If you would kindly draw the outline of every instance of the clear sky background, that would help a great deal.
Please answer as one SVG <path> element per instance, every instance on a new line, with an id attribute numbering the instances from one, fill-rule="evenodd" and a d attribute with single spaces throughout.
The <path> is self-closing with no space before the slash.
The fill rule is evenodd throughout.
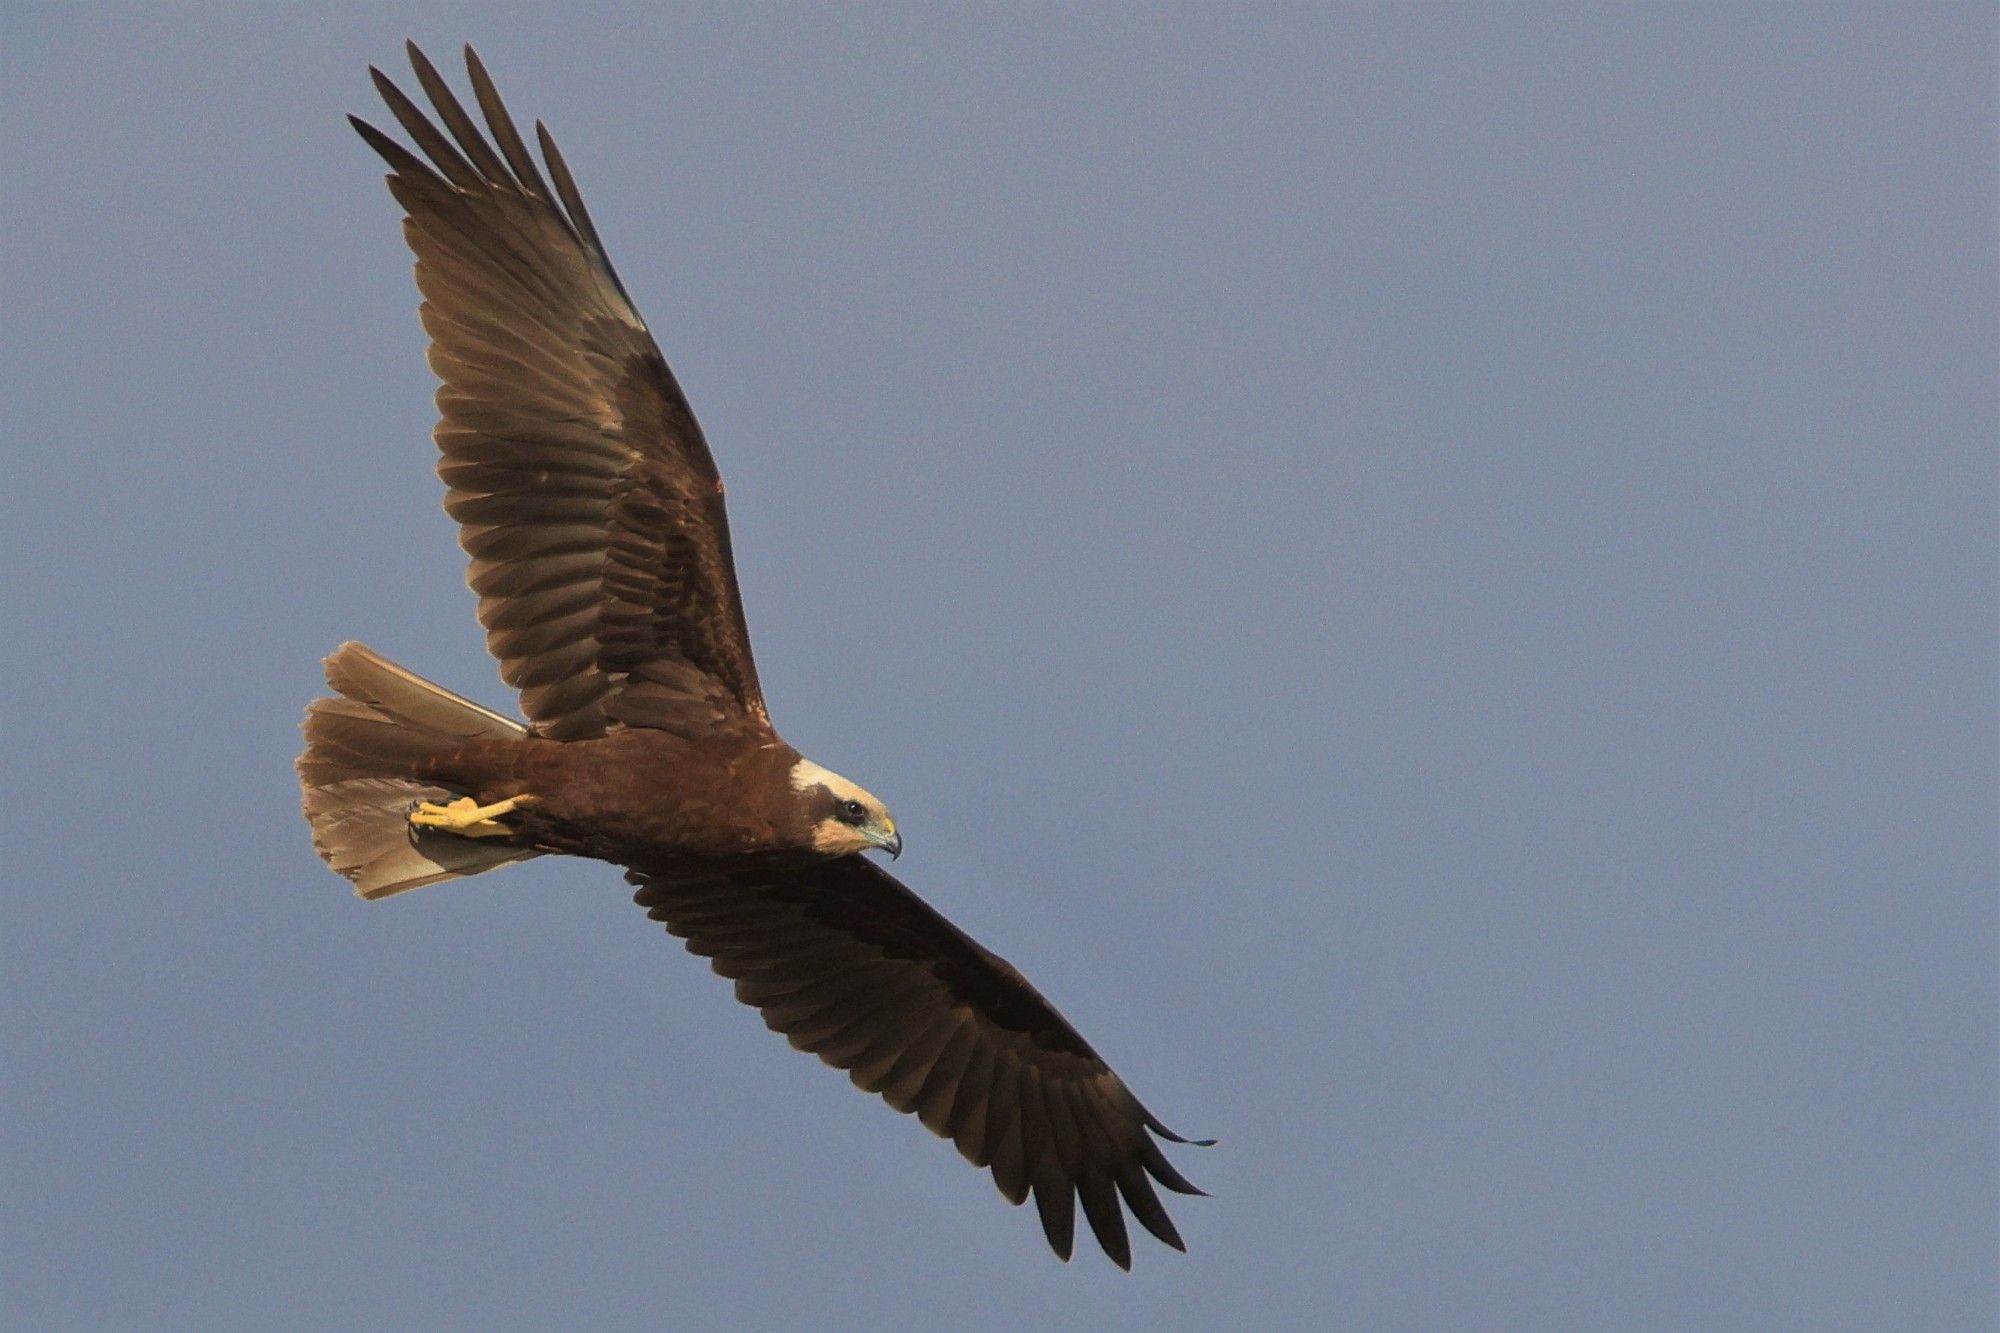
<path id="1" fill-rule="evenodd" d="M 4 659 L 4 1320 L 15 1328 L 560 1327 L 1974 1328 L 1996 1310 L 1995 17 L 1987 5 L 1042 8 L 384 5 L 6 4 L 4 12 Z M 364 65 L 399 66 L 406 34 L 447 63 L 476 41 L 518 115 L 548 118 L 724 466 L 763 681 L 788 739 L 885 796 L 907 830 L 906 879 L 1037 980 L 1173 1126 L 1223 1143 L 1176 1159 L 1216 1197 L 1178 1206 L 1189 1256 L 1145 1244 L 1129 1277 L 1087 1252 L 1066 1268 L 955 1152 L 787 1046 L 634 908 L 608 868 L 548 861 L 380 905 L 362 905 L 311 856 L 290 767 L 322 654 L 352 636 L 491 704 L 511 703 L 483 650 L 430 460 L 431 390 L 396 211 L 343 113 L 378 114 Z"/>

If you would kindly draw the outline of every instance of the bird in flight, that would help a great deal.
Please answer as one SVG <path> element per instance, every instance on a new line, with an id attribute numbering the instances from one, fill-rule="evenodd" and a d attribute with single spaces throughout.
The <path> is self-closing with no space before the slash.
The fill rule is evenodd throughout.
<path id="1" fill-rule="evenodd" d="M 1050 1246 L 1070 1258 L 1077 1201 L 1105 1254 L 1130 1268 L 1125 1210 L 1164 1244 L 1186 1248 L 1153 1187 L 1200 1194 L 1166 1159 L 1156 1138 L 1181 1143 L 1028 981 L 862 854 L 902 851 L 902 832 L 877 796 L 801 755 L 772 728 L 757 679 L 732 559 L 722 483 L 695 416 L 612 266 L 561 154 L 538 123 L 539 167 L 472 49 L 465 58 L 484 132 L 414 43 L 408 54 L 435 121 L 377 69 L 374 85 L 421 156 L 358 117 L 351 124 L 389 166 L 388 189 L 403 209 L 439 391 L 438 464 L 490 650 L 519 696 L 524 723 L 479 706 L 351 642 L 325 660 L 330 696 L 308 706 L 299 774 L 316 852 L 370 901 L 548 854 L 583 856 L 625 867 L 638 904 L 714 968 L 772 1028 L 949 1141 L 1017 1206 L 1032 1193 Z"/>

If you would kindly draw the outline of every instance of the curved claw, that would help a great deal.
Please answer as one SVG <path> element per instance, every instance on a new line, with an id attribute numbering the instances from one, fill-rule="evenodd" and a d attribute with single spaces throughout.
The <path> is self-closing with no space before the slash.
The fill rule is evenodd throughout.
<path id="1" fill-rule="evenodd" d="M 417 803 L 408 814 L 408 823 L 415 829 L 436 829 L 467 837 L 511 836 L 513 830 L 498 822 L 497 818 L 535 800 L 533 795 L 525 794 L 481 807 L 472 797 L 463 797 L 443 805 L 427 801 Z"/>

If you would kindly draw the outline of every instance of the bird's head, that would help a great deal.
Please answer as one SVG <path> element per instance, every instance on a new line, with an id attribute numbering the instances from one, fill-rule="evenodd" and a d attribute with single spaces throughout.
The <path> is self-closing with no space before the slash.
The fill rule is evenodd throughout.
<path id="1" fill-rule="evenodd" d="M 876 849 L 888 851 L 893 858 L 901 853 L 902 840 L 892 817 L 879 799 L 855 783 L 808 760 L 800 759 L 791 770 L 790 785 L 803 802 L 813 850 L 832 857 Z"/>

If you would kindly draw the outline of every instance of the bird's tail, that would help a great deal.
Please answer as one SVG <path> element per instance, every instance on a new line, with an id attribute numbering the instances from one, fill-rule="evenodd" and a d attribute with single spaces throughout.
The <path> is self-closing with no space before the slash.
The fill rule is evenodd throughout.
<path id="1" fill-rule="evenodd" d="M 420 762 L 476 739 L 519 739 L 527 728 L 399 667 L 358 642 L 348 642 L 325 659 L 326 680 L 339 697 L 317 699 L 308 707 L 304 723 L 305 749 L 297 764 L 315 849 L 331 868 L 352 881 L 360 897 L 373 900 L 528 859 L 539 853 L 497 842 L 413 829 L 407 817 L 416 801 L 448 802 L 462 793 L 412 775 Z"/>

